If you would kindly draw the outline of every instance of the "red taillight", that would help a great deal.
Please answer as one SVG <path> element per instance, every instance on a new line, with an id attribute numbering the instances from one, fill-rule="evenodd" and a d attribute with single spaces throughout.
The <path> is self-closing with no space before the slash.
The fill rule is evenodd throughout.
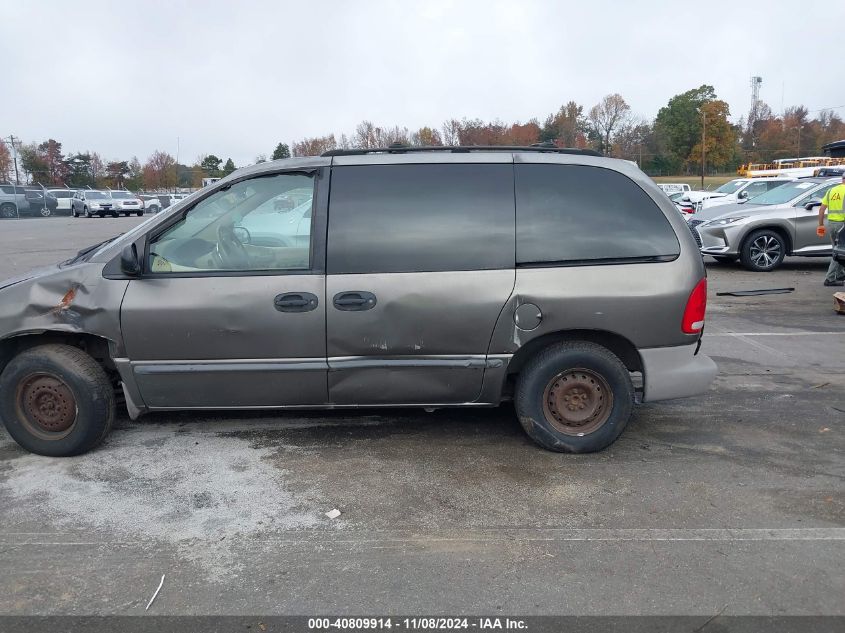
<path id="1" fill-rule="evenodd" d="M 706 278 L 700 281 L 695 287 L 690 295 L 685 308 L 682 324 L 682 332 L 689 334 L 697 334 L 701 332 L 704 326 L 707 297 L 707 283 Z"/>

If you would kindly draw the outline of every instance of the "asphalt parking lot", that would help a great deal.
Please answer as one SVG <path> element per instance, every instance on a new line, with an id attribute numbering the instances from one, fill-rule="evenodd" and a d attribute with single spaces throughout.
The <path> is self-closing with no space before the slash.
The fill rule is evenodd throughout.
<path id="1" fill-rule="evenodd" d="M 702 397 L 641 406 L 621 440 L 603 453 L 574 456 L 544 452 L 525 438 L 509 406 L 494 410 L 382 411 L 263 414 L 154 414 L 132 423 L 123 413 L 105 445 L 91 454 L 65 460 L 28 455 L 0 429 L 0 614 L 142 614 L 163 573 L 167 579 L 150 612 L 161 614 L 532 614 L 845 615 L 845 317 L 833 313 L 831 290 L 821 285 L 827 260 L 791 259 L 773 274 L 753 274 L 738 267 L 709 263 L 710 304 L 703 348 L 719 365 L 720 373 L 711 391 Z M 52 218 L 0 221 L 0 278 L 66 258 L 79 249 L 137 224 L 140 218 L 98 219 Z M 716 297 L 718 291 L 795 286 L 792 294 L 749 297 Z M 323 515 L 334 507 L 343 512 L 337 520 Z"/>

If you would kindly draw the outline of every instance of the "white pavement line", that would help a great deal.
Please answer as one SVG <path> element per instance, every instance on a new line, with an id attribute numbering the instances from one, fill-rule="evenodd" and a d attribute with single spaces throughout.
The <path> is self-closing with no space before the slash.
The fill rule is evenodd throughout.
<path id="1" fill-rule="evenodd" d="M 760 336 L 822 336 L 841 335 L 845 336 L 845 331 L 834 331 L 832 332 L 722 332 L 705 334 L 704 338 L 719 337 L 737 337 Z"/>
<path id="2" fill-rule="evenodd" d="M 165 575 L 162 575 L 161 580 L 158 587 L 146 606 L 144 610 L 148 610 L 158 595 L 164 583 L 165 579 Z"/>

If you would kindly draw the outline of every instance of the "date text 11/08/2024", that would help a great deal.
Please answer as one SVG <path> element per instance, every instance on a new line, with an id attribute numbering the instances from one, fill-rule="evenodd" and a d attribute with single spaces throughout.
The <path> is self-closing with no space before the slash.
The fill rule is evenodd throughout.
<path id="1" fill-rule="evenodd" d="M 369 618 L 363 617 L 354 617 L 350 618 L 308 618 L 308 629 L 317 631 L 326 630 L 377 630 L 381 629 L 436 630 L 467 630 L 471 629 L 486 630 L 525 630 L 527 626 L 524 620 L 507 618 L 491 617 L 466 618 L 462 617 L 455 618 L 439 617 L 404 618 L 376 617 Z"/>

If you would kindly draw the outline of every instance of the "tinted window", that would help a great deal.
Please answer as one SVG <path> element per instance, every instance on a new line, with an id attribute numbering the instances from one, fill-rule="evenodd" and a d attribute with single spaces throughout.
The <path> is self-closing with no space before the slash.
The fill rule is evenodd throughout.
<path id="1" fill-rule="evenodd" d="M 508 164 L 420 164 L 404 165 L 345 166 L 332 169 L 330 200 L 327 268 L 330 273 L 402 272 L 494 269 L 509 268 L 514 265 L 514 233 L 513 165 Z"/>
<path id="2" fill-rule="evenodd" d="M 0 190 L 7 194 L 13 194 L 14 192 L 14 187 L 12 186 L 0 186 Z"/>
<path id="3" fill-rule="evenodd" d="M 517 229 L 517 263 L 569 262 L 678 256 L 679 243 L 670 224 L 658 206 L 638 185 L 620 173 L 602 168 L 568 165 L 516 164 Z"/>

